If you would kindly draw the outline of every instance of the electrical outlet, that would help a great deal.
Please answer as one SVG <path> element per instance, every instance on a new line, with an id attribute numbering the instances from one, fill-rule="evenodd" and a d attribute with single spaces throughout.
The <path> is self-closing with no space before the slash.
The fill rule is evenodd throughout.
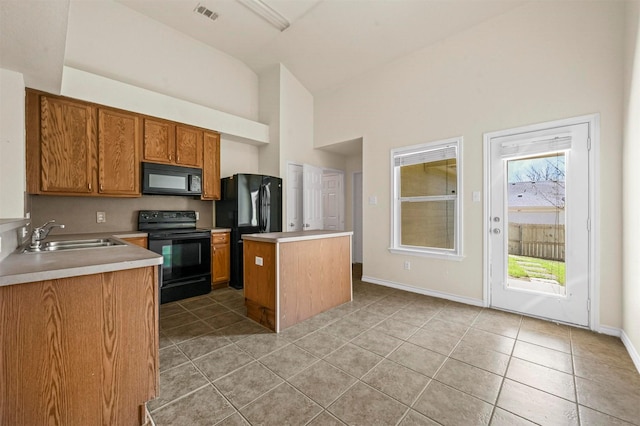
<path id="1" fill-rule="evenodd" d="M 106 223 L 106 212 L 102 212 L 98 211 L 100 212 L 96 212 L 96 222 L 99 223 Z"/>
<path id="2" fill-rule="evenodd" d="M 404 269 L 406 270 L 410 270 L 410 266 L 411 266 L 409 261 L 405 261 L 404 264 Z"/>
<path id="3" fill-rule="evenodd" d="M 199 213 L 197 210 L 195 213 L 196 220 L 199 220 Z"/>

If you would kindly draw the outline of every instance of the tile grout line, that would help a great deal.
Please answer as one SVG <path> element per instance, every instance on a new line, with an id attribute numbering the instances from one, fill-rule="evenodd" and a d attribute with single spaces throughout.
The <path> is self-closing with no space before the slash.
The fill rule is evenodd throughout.
<path id="1" fill-rule="evenodd" d="M 386 361 L 408 368 L 388 358 L 394 353 L 403 345 L 407 343 L 414 344 L 408 340 L 425 327 L 430 322 L 435 319 L 439 321 L 452 322 L 448 319 L 436 318 L 447 306 L 455 306 L 454 302 L 448 302 L 438 308 L 438 310 L 419 326 L 406 323 L 393 317 L 410 306 L 418 306 L 418 301 L 410 302 L 403 305 L 389 314 L 379 315 L 384 318 L 372 324 L 349 339 L 345 339 L 339 334 L 333 334 L 326 331 L 329 326 L 349 317 L 355 316 L 359 312 L 377 313 L 371 306 L 376 303 L 384 301 L 384 299 L 393 297 L 394 292 L 386 292 L 385 294 L 370 299 L 370 301 L 361 305 L 357 309 L 349 310 L 345 309 L 346 313 L 341 313 L 335 317 L 327 316 L 331 320 L 325 321 L 321 321 L 322 325 L 313 328 L 295 339 L 287 338 L 288 345 L 292 345 L 305 353 L 312 355 L 318 359 L 303 368 L 287 379 L 271 369 L 260 360 L 284 348 L 278 348 L 263 355 L 258 358 L 236 344 L 239 342 L 251 336 L 245 336 L 236 342 L 223 335 L 230 343 L 223 347 L 226 347 L 232 344 L 241 351 L 248 354 L 253 360 L 282 380 L 282 382 L 242 407 L 237 408 L 222 394 L 224 398 L 239 414 L 244 419 L 239 410 L 251 404 L 268 393 L 280 387 L 285 383 L 294 388 L 299 393 L 322 408 L 319 413 L 306 422 L 310 423 L 325 412 L 330 416 L 335 417 L 329 410 L 329 407 L 336 403 L 342 396 L 360 382 L 365 386 L 379 392 L 404 406 L 408 405 L 383 391 L 377 389 L 363 380 L 368 375 L 382 363 Z M 355 381 L 325 407 L 314 400 L 288 381 L 320 361 L 329 362 L 324 359 L 342 348 L 349 343 L 360 349 L 381 357 L 375 364 L 359 377 L 355 377 L 341 368 L 329 363 L 333 367 L 355 379 Z M 476 315 L 472 322 L 468 326 L 465 324 L 466 330 L 446 356 L 444 360 L 434 372 L 433 377 L 425 376 L 429 379 L 422 389 L 397 421 L 398 424 L 404 420 L 411 411 L 416 402 L 420 399 L 429 385 L 435 380 L 439 382 L 435 377 L 442 369 L 447 362 L 452 359 L 470 366 L 490 373 L 495 374 L 493 371 L 489 371 L 452 357 L 453 354 L 460 345 L 465 337 L 472 329 L 504 337 L 509 337 L 492 330 L 486 330 L 478 326 L 478 322 L 485 311 L 490 311 L 486 308 L 482 308 Z M 328 353 L 319 356 L 296 344 L 300 340 L 320 331 L 327 333 L 333 337 L 343 340 L 345 342 Z M 385 355 L 380 354 L 356 343 L 355 340 L 359 338 L 364 334 L 374 330 L 401 341 Z M 498 407 L 498 401 L 504 389 L 504 385 L 507 378 L 507 374 L 513 358 L 522 359 L 514 356 L 516 343 L 520 341 L 549 350 L 556 350 L 554 349 L 524 340 L 519 340 L 520 333 L 523 331 L 524 317 L 520 315 L 519 320 L 518 330 L 509 354 L 506 370 L 500 375 L 501 379 L 495 402 L 492 405 L 492 409 L 489 420 L 493 420 Z M 580 419 L 580 405 L 578 400 L 577 377 L 575 367 L 575 343 L 573 333 L 569 327 L 571 369 L 573 380 L 575 401 L 565 400 L 573 403 L 577 410 L 578 422 Z M 377 329 L 382 323 L 390 320 L 396 321 L 415 328 L 415 330 L 406 335 L 404 333 L 401 338 L 396 334 Z M 220 392 L 210 379 L 196 366 L 194 362 L 196 358 L 192 360 L 187 356 L 187 361 L 164 371 L 170 371 L 175 368 L 183 366 L 188 362 L 192 364 L 206 379 L 213 387 L 216 391 Z M 208 385 L 204 385 L 170 402 L 155 409 L 154 412 L 174 402 L 184 398 L 207 386 Z M 162 349 L 166 349 L 175 346 L 181 354 L 186 355 L 182 349 L 177 345 L 202 336 L 196 336 L 179 343 L 174 343 Z M 563 399 L 565 399 L 554 394 L 532 386 L 532 388 L 552 396 Z M 528 362 L 563 373 L 563 371 L 530 361 L 526 360 L 523 361 Z M 468 393 L 453 387 L 452 388 L 485 402 L 487 402 Z M 231 374 L 245 366 L 241 366 L 221 378 Z M 225 306 L 229 310 L 241 315 L 244 313 L 236 311 Z M 183 309 L 193 314 L 193 312 L 180 305 Z M 199 357 L 200 358 L 204 357 L 215 351 L 215 350 Z M 433 351 L 418 344 L 418 346 L 426 350 Z M 531 385 L 515 380 L 528 387 Z M 524 418 L 514 413 L 511 413 L 520 418 Z M 422 374 L 410 368 L 409 370 Z M 601 411 L 588 407 L 597 412 Z M 358 297 L 354 293 L 354 300 Z M 201 322 L 205 320 L 198 317 Z M 223 305 L 212 299 L 216 303 Z M 215 333 L 219 329 L 214 329 Z M 545 334 L 543 330 L 539 330 Z"/>

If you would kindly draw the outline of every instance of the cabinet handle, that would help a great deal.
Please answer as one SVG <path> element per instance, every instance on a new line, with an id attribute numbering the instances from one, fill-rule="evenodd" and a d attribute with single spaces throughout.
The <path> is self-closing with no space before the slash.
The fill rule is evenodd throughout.
<path id="1" fill-rule="evenodd" d="M 101 182 L 100 187 L 100 192 L 104 191 L 103 190 L 103 185 Z"/>
<path id="2" fill-rule="evenodd" d="M 169 160 L 172 161 L 172 154 L 169 154 Z"/>
<path id="3" fill-rule="evenodd" d="M 88 183 L 88 190 L 91 191 L 92 187 L 91 183 Z"/>

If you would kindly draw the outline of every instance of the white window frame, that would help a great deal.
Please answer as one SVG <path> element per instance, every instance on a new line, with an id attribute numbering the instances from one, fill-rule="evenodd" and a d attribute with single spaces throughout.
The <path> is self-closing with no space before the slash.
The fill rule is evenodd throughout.
<path id="1" fill-rule="evenodd" d="M 463 221 L 463 207 L 462 148 L 463 136 L 448 139 L 400 148 L 392 149 L 390 157 L 391 179 L 391 245 L 389 249 L 390 253 L 455 260 L 463 260 L 463 231 L 462 227 Z M 454 249 L 443 249 L 432 247 L 404 246 L 400 243 L 401 233 L 401 217 L 400 166 L 396 166 L 396 159 L 429 151 L 443 151 L 449 148 L 455 148 L 456 155 L 457 179 L 455 196 L 438 196 L 420 197 L 422 201 L 436 201 L 455 200 L 454 237 Z"/>

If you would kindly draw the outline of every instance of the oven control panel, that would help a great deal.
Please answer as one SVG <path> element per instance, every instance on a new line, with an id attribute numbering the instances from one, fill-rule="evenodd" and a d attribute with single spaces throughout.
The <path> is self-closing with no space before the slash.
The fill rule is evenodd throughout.
<path id="1" fill-rule="evenodd" d="M 144 210 L 138 212 L 138 229 L 141 230 L 168 229 L 195 228 L 196 224 L 196 211 L 177 211 L 155 210 Z"/>

